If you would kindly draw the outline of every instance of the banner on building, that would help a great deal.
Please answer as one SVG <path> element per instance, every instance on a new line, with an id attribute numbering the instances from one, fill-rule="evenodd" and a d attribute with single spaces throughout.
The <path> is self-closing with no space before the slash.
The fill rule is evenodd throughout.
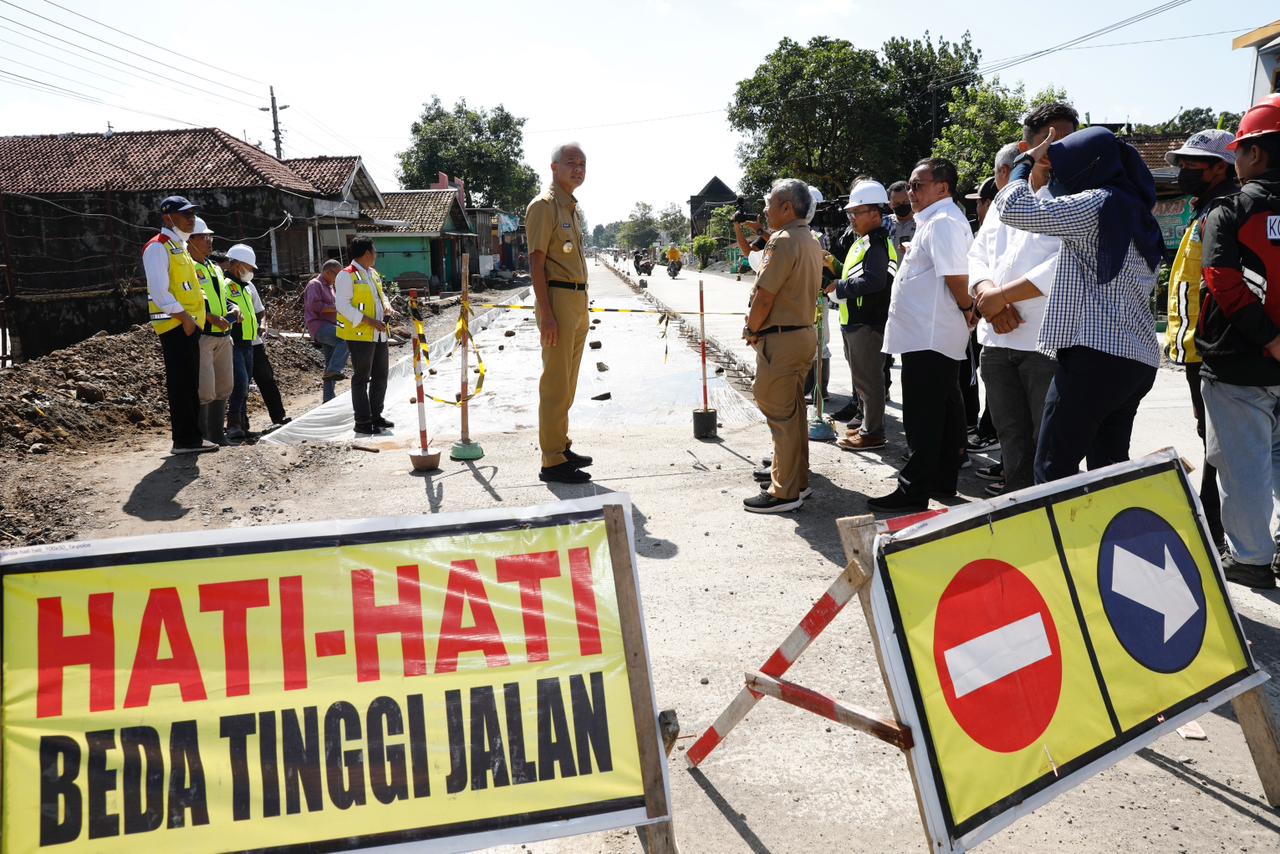
<path id="1" fill-rule="evenodd" d="M 915 741 L 910 754 L 934 851 L 964 850 L 1081 781 L 1268 678 L 1255 665 L 1230 602 L 1200 508 L 1176 454 L 1172 451 L 939 515 L 876 539 L 877 570 L 872 587 L 873 618 L 900 721 L 911 728 Z"/>
<path id="2" fill-rule="evenodd" d="M 470 849 L 656 822 L 669 817 L 665 759 L 658 738 L 634 565 L 629 499 L 612 495 L 525 510 L 290 525 L 63 544 L 0 554 L 3 577 L 3 843 L 5 851 L 136 851 L 138 847 L 191 852 L 274 848 L 343 849 L 401 841 L 435 840 L 440 850 Z"/>

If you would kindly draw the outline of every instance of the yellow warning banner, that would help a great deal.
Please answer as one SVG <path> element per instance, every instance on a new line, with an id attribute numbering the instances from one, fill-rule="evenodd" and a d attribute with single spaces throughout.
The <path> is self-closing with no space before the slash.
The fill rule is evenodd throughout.
<path id="1" fill-rule="evenodd" d="M 531 839 L 530 827 L 565 821 L 561 834 L 648 821 L 634 708 L 652 714 L 651 697 L 632 697 L 610 541 L 601 508 L 565 510 L 561 504 L 536 517 L 508 518 L 390 520 L 191 535 L 85 545 L 84 549 L 4 556 L 3 837 L 4 850 L 137 851 L 140 844 L 154 850 L 217 851 L 324 843 L 329 850 L 395 841 L 481 834 L 486 843 Z"/>
<path id="2" fill-rule="evenodd" d="M 1266 678 L 1254 665 L 1229 599 L 1195 499 L 1176 454 L 1168 452 L 956 510 L 878 537 L 874 614 L 895 698 L 916 738 L 912 753 L 932 834 L 941 850 L 965 849 L 1087 777 Z"/>

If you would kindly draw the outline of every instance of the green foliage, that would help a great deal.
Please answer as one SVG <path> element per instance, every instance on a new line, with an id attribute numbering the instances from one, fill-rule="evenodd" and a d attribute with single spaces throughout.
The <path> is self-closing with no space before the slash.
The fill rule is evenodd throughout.
<path id="1" fill-rule="evenodd" d="M 618 241 L 621 246 L 630 249 L 644 248 L 652 245 L 658 238 L 657 222 L 654 216 L 652 206 L 643 202 L 637 202 L 634 207 L 627 221 L 622 224 L 618 234 Z"/>
<path id="2" fill-rule="evenodd" d="M 1199 130 L 1217 128 L 1233 132 L 1237 130 L 1243 114 L 1227 111 L 1218 112 L 1209 107 L 1198 107 L 1179 111 L 1172 119 L 1154 124 L 1135 124 L 1132 131 L 1137 134 L 1149 134 L 1189 136 Z"/>
<path id="3" fill-rule="evenodd" d="M 713 210 L 709 218 L 709 223 L 706 234 L 714 238 L 729 240 L 734 239 L 734 233 L 732 220 L 737 208 L 732 205 L 725 205 Z"/>
<path id="4" fill-rule="evenodd" d="M 697 237 L 693 240 L 692 249 L 693 254 L 699 259 L 699 269 L 704 269 L 708 264 L 711 257 L 719 247 L 719 240 L 709 235 L 705 234 Z"/>
<path id="5" fill-rule="evenodd" d="M 621 229 L 624 224 L 622 220 L 604 225 L 597 224 L 592 231 L 592 244 L 600 248 L 611 247 L 619 245 L 618 236 Z"/>
<path id="6" fill-rule="evenodd" d="M 844 39 L 813 37 L 805 46 L 784 37 L 748 79 L 739 82 L 727 116 L 731 126 L 745 136 L 737 151 L 744 171 L 742 188 L 744 195 L 761 197 L 775 178 L 796 177 L 818 187 L 829 198 L 848 192 L 853 176 L 869 173 L 887 184 L 908 174 L 912 165 L 931 150 L 933 105 L 928 88 L 931 81 L 946 80 L 962 89 L 971 85 L 979 58 L 967 33 L 960 42 L 933 41 L 927 32 L 922 39 L 889 39 L 881 52 L 858 48 Z M 946 123 L 944 104 L 938 105 L 940 130 Z"/>
<path id="7" fill-rule="evenodd" d="M 523 210 L 538 192 L 539 182 L 537 173 L 523 162 L 523 129 L 526 119 L 512 115 L 501 104 L 491 110 L 469 108 L 461 98 L 452 109 L 446 109 L 437 96 L 433 96 L 411 127 L 410 147 L 398 154 L 400 183 L 407 188 L 423 189 L 436 181 L 438 171 L 465 180 L 469 205 L 495 206 L 510 210 Z"/>
<path id="8" fill-rule="evenodd" d="M 685 215 L 682 207 L 675 203 L 671 203 L 660 211 L 657 216 L 657 226 L 660 231 L 664 232 L 669 240 L 678 241 L 683 239 L 690 231 L 689 219 Z"/>
<path id="9" fill-rule="evenodd" d="M 956 89 L 947 107 L 948 123 L 933 148 L 933 156 L 949 159 L 957 165 L 960 191 L 968 191 L 993 174 L 995 155 L 1003 145 L 1022 139 L 1022 118 L 1034 107 L 1050 102 L 1068 100 L 1065 91 L 1051 87 L 1038 93 L 1028 101 L 1021 83 L 1012 89 L 1002 85 L 997 77 L 966 89 Z"/>
<path id="10" fill-rule="evenodd" d="M 591 232 L 590 241 L 593 246 L 599 247 L 609 245 L 602 242 L 606 232 L 604 224 L 596 224 Z"/>

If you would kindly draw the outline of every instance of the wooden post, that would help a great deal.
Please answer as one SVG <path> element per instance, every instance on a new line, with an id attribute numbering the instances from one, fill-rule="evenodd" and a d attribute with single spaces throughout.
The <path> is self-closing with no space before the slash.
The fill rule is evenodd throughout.
<path id="1" fill-rule="evenodd" d="M 1280 808 L 1280 732 L 1263 685 L 1259 685 L 1232 699 L 1231 704 L 1243 732 L 1258 774 L 1261 780 L 1265 797 L 1272 808 Z"/>
<path id="2" fill-rule="evenodd" d="M 469 429 L 469 410 L 467 398 L 469 391 L 468 339 L 465 333 L 460 341 L 461 351 L 461 424 L 460 429 L 461 441 L 465 443 L 470 442 Z M 463 332 L 469 331 L 470 292 L 469 283 L 469 275 L 464 273 L 462 285 L 461 307 Z M 463 254 L 463 266 L 467 267 L 469 263 L 469 254 Z"/>
<path id="3" fill-rule="evenodd" d="M 644 642 L 642 618 L 624 511 L 620 505 L 612 504 L 604 507 L 604 514 L 632 702 L 634 723 L 638 745 L 647 814 L 651 817 L 671 814 L 666 797 L 659 746 L 658 720 L 651 702 L 653 692 L 648 660 Z M 660 823 L 642 826 L 640 835 L 650 854 L 678 854 L 672 821 L 668 820 Z"/>
<path id="4" fill-rule="evenodd" d="M 871 599 L 872 581 L 875 569 L 874 541 L 876 530 L 876 520 L 874 515 L 839 518 L 836 523 L 838 531 L 848 564 L 848 570 L 857 580 L 857 595 L 864 612 L 881 677 L 894 719 L 901 726 L 901 715 L 891 689 L 872 612 Z M 928 850 L 933 850 L 933 841 L 929 834 L 929 824 L 914 765 L 907 753 L 907 765 Z"/>

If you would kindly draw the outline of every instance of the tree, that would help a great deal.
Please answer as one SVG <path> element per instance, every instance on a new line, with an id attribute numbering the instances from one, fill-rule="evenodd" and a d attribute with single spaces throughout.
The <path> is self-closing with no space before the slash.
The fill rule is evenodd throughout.
<path id="1" fill-rule="evenodd" d="M 683 208 L 676 203 L 672 203 L 661 210 L 657 216 L 657 226 L 659 230 L 666 234 L 671 241 L 676 242 L 683 240 L 690 230 L 689 218 L 684 215 Z"/>
<path id="2" fill-rule="evenodd" d="M 618 235 L 618 240 L 623 247 L 633 249 L 651 246 L 658 238 L 657 224 L 653 214 L 652 206 L 643 202 L 637 202 L 634 207 L 627 221 L 623 223 Z"/>
<path id="3" fill-rule="evenodd" d="M 977 70 L 981 54 L 973 47 L 969 33 L 965 32 L 959 42 L 950 42 L 940 37 L 935 44 L 927 30 L 921 39 L 891 38 L 883 44 L 884 79 L 899 131 L 897 142 L 898 156 L 888 171 L 873 173 L 884 177 L 885 184 L 908 177 L 916 162 L 932 151 L 934 142 L 949 124 L 946 105 L 957 89 L 965 91 L 978 83 Z"/>
<path id="4" fill-rule="evenodd" d="M 446 109 L 437 96 L 433 96 L 411 127 L 411 142 L 409 148 L 398 154 L 400 183 L 406 188 L 421 189 L 436 181 L 438 171 L 465 180 L 468 203 L 477 206 L 493 206 L 522 211 L 539 190 L 538 174 L 523 162 L 523 129 L 526 119 L 512 115 L 501 104 L 491 110 L 469 108 L 461 98 L 452 109 Z"/>
<path id="5" fill-rule="evenodd" d="M 604 224 L 596 224 L 592 230 L 590 240 L 592 245 L 596 247 L 600 247 L 608 245 L 603 242 L 606 232 Z"/>
<path id="6" fill-rule="evenodd" d="M 706 234 L 714 238 L 728 240 L 734 240 L 733 218 L 737 208 L 733 205 L 725 205 L 713 210 L 710 216 Z"/>
<path id="7" fill-rule="evenodd" d="M 974 188 L 993 173 L 995 156 L 1001 147 L 1022 138 L 1022 118 L 1034 107 L 1050 102 L 1067 100 L 1065 91 L 1050 87 L 1038 93 L 1028 103 L 1021 83 L 1011 89 L 1002 85 L 997 77 L 966 89 L 956 88 L 946 108 L 948 121 L 946 126 L 933 148 L 933 156 L 949 159 L 958 166 L 959 190 Z"/>
<path id="8" fill-rule="evenodd" d="M 966 32 L 960 42 L 934 41 L 927 32 L 922 39 L 889 39 L 880 52 L 855 47 L 850 41 L 815 36 L 805 46 L 784 37 L 749 78 L 738 83 L 727 115 L 731 126 L 745 136 L 737 151 L 744 173 L 742 188 L 744 195 L 762 195 L 776 177 L 795 177 L 814 185 L 830 198 L 848 192 L 852 178 L 860 173 L 876 176 L 886 184 L 906 176 L 916 161 L 929 154 L 934 139 L 932 85 L 940 92 L 938 132 L 946 125 L 945 96 L 955 87 L 966 89 L 974 84 L 979 57 Z"/>
<path id="9" fill-rule="evenodd" d="M 715 238 L 707 234 L 694 238 L 692 245 L 692 250 L 694 254 L 699 260 L 699 269 L 705 269 L 709 262 L 712 254 L 719 248 L 719 241 Z"/>
<path id="10" fill-rule="evenodd" d="M 1182 109 L 1171 119 L 1155 124 L 1138 124 L 1133 126 L 1133 133 L 1189 136 L 1197 131 L 1212 128 L 1218 128 L 1235 133 L 1243 114 L 1227 111 L 1217 112 L 1207 106 L 1188 109 Z"/>

